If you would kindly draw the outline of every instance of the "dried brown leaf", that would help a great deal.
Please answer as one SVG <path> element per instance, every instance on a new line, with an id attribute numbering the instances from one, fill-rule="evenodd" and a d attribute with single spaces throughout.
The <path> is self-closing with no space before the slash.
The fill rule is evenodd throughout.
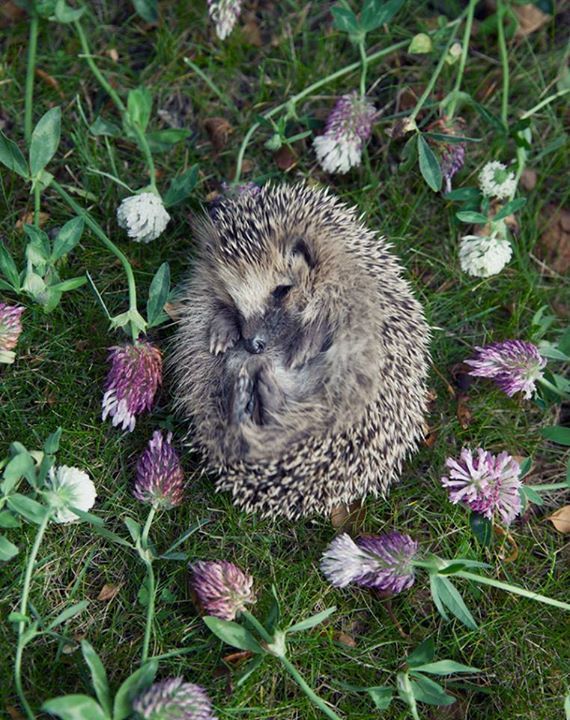
<path id="1" fill-rule="evenodd" d="M 230 135 L 233 129 L 228 120 L 222 117 L 212 117 L 206 119 L 204 122 L 204 126 L 215 151 L 218 152 L 224 149 L 228 141 Z"/>
<path id="2" fill-rule="evenodd" d="M 501 548 L 498 554 L 499 558 L 506 562 L 513 562 L 519 557 L 519 548 L 514 538 L 507 529 L 506 530 L 499 526 L 493 526 L 494 533 L 500 537 L 504 538 L 505 543 Z M 512 548 L 509 553 L 505 553 L 505 544 L 509 544 Z"/>
<path id="3" fill-rule="evenodd" d="M 14 2 L 7 0 L 1 3 L 0 8 L 0 28 L 3 28 L 22 19 L 26 13 L 22 7 L 20 7 Z"/>
<path id="4" fill-rule="evenodd" d="M 337 530 L 347 532 L 354 535 L 358 534 L 364 523 L 366 516 L 366 511 L 361 501 L 357 500 L 348 506 L 344 505 L 338 505 L 333 508 L 331 512 L 331 525 Z"/>
<path id="5" fill-rule="evenodd" d="M 570 505 L 567 505 L 560 508 L 548 517 L 547 518 L 560 533 L 566 534 L 570 533 Z"/>
<path id="6" fill-rule="evenodd" d="M 545 13 L 533 4 L 531 3 L 522 5 L 513 4 L 511 10 L 517 16 L 518 24 L 515 34 L 518 37 L 525 37 L 539 29 L 551 20 L 551 15 Z"/>
<path id="7" fill-rule="evenodd" d="M 277 165 L 282 171 L 286 171 L 292 168 L 296 164 L 297 160 L 296 156 L 291 147 L 287 145 L 283 145 L 274 155 L 275 160 Z"/>
<path id="8" fill-rule="evenodd" d="M 241 29 L 243 36 L 248 44 L 257 47 L 261 47 L 263 44 L 259 26 L 254 13 L 250 13 L 246 16 L 246 20 Z"/>
<path id="9" fill-rule="evenodd" d="M 40 79 L 46 84 L 55 90 L 58 94 L 61 99 L 65 99 L 65 96 L 60 86 L 58 81 L 52 76 L 40 68 L 36 68 L 35 71 L 36 76 Z"/>
<path id="10" fill-rule="evenodd" d="M 537 182 L 537 173 L 534 169 L 526 167 L 523 171 L 521 175 L 520 181 L 523 188 L 528 191 L 532 191 L 535 187 Z"/>
<path id="11" fill-rule="evenodd" d="M 226 663 L 232 665 L 238 665 L 251 658 L 254 654 L 250 651 L 241 651 L 237 652 L 230 653 L 222 657 L 222 660 Z"/>
<path id="12" fill-rule="evenodd" d="M 545 227 L 535 249 L 536 255 L 548 265 L 554 271 L 561 274 L 567 273 L 570 266 L 570 210 L 550 204 L 543 208 L 540 217 L 539 226 Z"/>
<path id="13" fill-rule="evenodd" d="M 16 223 L 16 229 L 23 231 L 24 224 L 34 224 L 34 215 L 33 211 L 24 213 L 21 217 Z M 49 214 L 45 212 L 39 212 L 39 223 L 40 227 L 44 226 L 50 218 Z"/>
<path id="14" fill-rule="evenodd" d="M 462 429 L 467 429 L 471 425 L 472 421 L 472 413 L 468 405 L 468 396 L 463 394 L 458 396 L 457 408 L 456 412 L 457 418 Z"/>
<path id="15" fill-rule="evenodd" d="M 122 585 L 104 584 L 102 588 L 97 597 L 97 600 L 104 601 L 108 601 L 113 599 L 118 593 Z"/>
<path id="16" fill-rule="evenodd" d="M 6 710 L 11 720 L 25 720 L 25 718 L 23 714 L 15 707 L 10 705 L 6 705 Z"/>
<path id="17" fill-rule="evenodd" d="M 333 639 L 337 642 L 349 647 L 356 647 L 357 643 L 354 637 L 353 637 L 347 633 L 340 631 L 333 633 Z"/>

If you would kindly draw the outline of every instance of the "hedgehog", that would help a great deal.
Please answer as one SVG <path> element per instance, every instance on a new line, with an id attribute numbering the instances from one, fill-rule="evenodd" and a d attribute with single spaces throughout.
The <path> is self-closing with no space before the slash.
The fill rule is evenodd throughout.
<path id="1" fill-rule="evenodd" d="M 182 289 L 170 360 L 175 408 L 188 423 L 187 446 L 200 452 L 206 469 L 215 475 L 216 490 L 230 492 L 237 507 L 269 517 L 285 516 L 290 519 L 329 514 L 336 506 L 349 504 L 368 495 L 384 496 L 401 472 L 403 461 L 423 437 L 429 352 L 429 328 L 388 242 L 366 227 L 356 211 L 326 189 L 301 185 L 269 185 L 226 197 L 210 212 L 192 223 L 199 249 L 191 272 Z"/>

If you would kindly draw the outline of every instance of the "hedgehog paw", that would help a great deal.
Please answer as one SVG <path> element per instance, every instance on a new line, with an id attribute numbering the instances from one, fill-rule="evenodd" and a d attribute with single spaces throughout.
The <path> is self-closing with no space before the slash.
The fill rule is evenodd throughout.
<path id="1" fill-rule="evenodd" d="M 251 419 L 254 409 L 255 402 L 254 393 L 254 384 L 251 377 L 245 368 L 242 368 L 235 383 L 232 412 L 232 419 L 235 424 L 240 424 L 245 421 Z"/>
<path id="2" fill-rule="evenodd" d="M 237 326 L 227 318 L 223 316 L 218 316 L 213 321 L 210 330 L 210 344 L 209 349 L 211 354 L 216 355 L 223 354 L 233 347 L 239 339 L 240 335 Z"/>
<path id="3" fill-rule="evenodd" d="M 267 424 L 277 415 L 281 412 L 285 403 L 285 395 L 282 389 L 279 385 L 272 365 L 263 365 L 259 371 L 257 377 L 257 394 L 260 406 L 260 419 L 262 424 Z"/>

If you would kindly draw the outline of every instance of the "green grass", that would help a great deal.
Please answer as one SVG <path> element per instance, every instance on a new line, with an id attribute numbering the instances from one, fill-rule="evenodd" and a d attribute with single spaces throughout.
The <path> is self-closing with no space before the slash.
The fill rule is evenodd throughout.
<path id="1" fill-rule="evenodd" d="M 529 336 L 532 315 L 542 306 L 567 302 L 566 287 L 532 259 L 540 236 L 538 217 L 543 206 L 568 204 L 566 148 L 545 152 L 562 133 L 563 100 L 544 109 L 534 119 L 530 164 L 539 178 L 521 214 L 514 259 L 500 276 L 477 282 L 461 273 L 457 259 L 458 226 L 448 203 L 428 189 L 415 169 L 405 174 L 395 171 L 399 149 L 388 142 L 383 121 L 377 126 L 363 167 L 344 176 L 327 176 L 317 167 L 309 140 L 297 143 L 298 164 L 284 175 L 263 145 L 268 131 L 259 130 L 245 156 L 252 166 L 245 178 L 307 179 L 325 183 L 367 215 L 368 223 L 391 238 L 434 328 L 432 386 L 438 395 L 429 424 L 437 431 L 436 443 L 413 458 L 387 500 L 366 500 L 365 532 L 397 528 L 443 556 L 466 555 L 493 563 L 492 575 L 560 599 L 568 599 L 568 548 L 544 517 L 567 499 L 558 494 L 511 530 L 520 553 L 514 562 L 502 562 L 496 552 L 482 553 L 471 536 L 465 510 L 451 506 L 439 481 L 445 459 L 466 444 L 533 457 L 552 483 L 564 473 L 564 453 L 542 441 L 539 428 L 557 421 L 556 413 L 508 399 L 482 380 L 469 388 L 470 426 L 462 430 L 456 416 L 456 400 L 447 389 L 451 366 L 467 357 L 474 345 L 494 339 Z M 198 162 L 201 182 L 191 201 L 176 209 L 166 234 L 147 247 L 130 243 L 113 219 L 121 190 L 90 170 L 112 172 L 112 163 L 133 189 L 146 184 L 142 158 L 128 142 L 106 143 L 89 135 L 77 109 L 77 97 L 90 123 L 99 112 L 116 121 L 114 110 L 78 55 L 80 47 L 71 27 L 41 22 L 37 65 L 58 81 L 64 100 L 48 84 L 36 78 L 34 121 L 56 103 L 63 108 L 62 145 L 50 169 L 62 184 L 79 187 L 96 198 L 92 212 L 133 262 L 141 298 L 161 261 L 169 260 L 175 282 L 182 278 L 194 247 L 187 219 L 224 180 L 231 179 L 241 139 L 258 114 L 358 57 L 348 41 L 332 30 L 327 3 L 258 4 L 263 47 L 251 46 L 240 28 L 224 43 L 214 39 L 203 3 L 163 2 L 161 27 L 150 30 L 130 14 L 130 3 L 97 2 L 85 22 L 94 55 L 119 93 L 142 83 L 153 91 L 156 110 L 187 98 L 186 126 L 192 131 L 192 140 L 156 157 L 162 189 L 174 174 Z M 431 604 L 425 575 L 406 593 L 387 602 L 359 590 L 333 591 L 318 572 L 318 557 L 335 533 L 328 519 L 272 523 L 237 511 L 199 471 L 199 457 L 184 455 L 189 497 L 182 507 L 155 520 L 152 533 L 158 548 L 167 548 L 188 525 L 208 515 L 211 522 L 184 545 L 190 558 L 231 559 L 254 574 L 259 596 L 258 617 L 269 609 L 272 582 L 283 600 L 285 620 L 299 619 L 336 603 L 338 611 L 326 625 L 291 642 L 291 655 L 312 686 L 350 720 L 408 717 L 400 702 L 383 714 L 373 709 L 369 697 L 342 689 L 342 683 L 364 686 L 392 683 L 408 652 L 429 635 L 436 640 L 437 655 L 481 668 L 481 675 L 447 686 L 459 699 L 450 711 L 421 706 L 422 717 L 485 720 L 558 720 L 569 683 L 568 615 L 497 591 L 460 586 L 481 627 L 477 633 L 441 620 Z M 185 429 L 171 416 L 168 380 L 151 417 L 142 418 L 133 434 L 124 436 L 99 418 L 107 346 L 117 342 L 89 286 L 70 293 L 50 316 L 28 301 L 16 364 L 0 370 L 0 455 L 14 439 L 34 450 L 60 424 L 65 429 L 57 462 L 87 469 L 98 487 L 97 511 L 111 529 L 124 535 L 123 517 L 144 521 L 145 510 L 129 494 L 136 459 L 157 423 L 172 423 L 180 438 Z M 40 614 L 54 613 L 83 598 L 91 601 L 87 611 L 67 624 L 68 643 L 40 639 L 26 649 L 23 674 L 29 700 L 36 709 L 50 696 L 91 691 L 77 641 L 85 636 L 100 654 L 115 686 L 138 666 L 145 611 L 137 600 L 145 569 L 133 554 L 100 538 L 83 525 L 49 527 L 33 579 L 31 602 Z M 182 651 L 161 662 L 160 676 L 178 674 L 207 686 L 222 718 L 305 720 L 321 717 L 270 659 L 238 687 L 236 670 L 220 660 L 229 650 L 207 632 L 192 605 L 184 563 L 161 563 L 152 656 Z M 551 91 L 564 55 L 562 30 L 554 21 L 521 42 L 508 41 L 511 76 L 510 119 L 514 120 Z M 4 131 L 22 147 L 27 21 L 11 25 L 0 46 L 0 74 Z M 127 309 L 126 283 L 119 264 L 86 232 L 63 274 L 69 278 L 88 270 L 113 314 Z M 408 87 L 421 94 L 437 59 L 403 54 L 369 67 L 372 99 L 390 115 L 397 90 Z M 465 68 L 464 88 L 499 115 L 501 76 L 495 36 L 478 36 Z M 0 185 L 1 232 L 21 264 L 25 240 L 14 224 L 34 203 L 21 180 L 2 169 Z M 489 159 L 514 157 L 471 110 L 465 114 L 469 136 L 485 138 L 481 144 L 469 146 L 466 166 L 453 183 L 473 186 L 478 169 Z M 368 49 L 379 49 L 426 29 L 435 16 L 427 3 L 409 3 L 388 29 L 372 32 Z M 2 622 L 17 605 L 25 558 L 35 535 L 29 524 L 14 539 L 21 555 L 2 569 L 0 595 Z M 10 676 L 16 634 L 6 623 L 0 636 L 0 715 L 18 704 Z M 301 104 L 300 113 L 323 119 L 337 94 L 358 87 L 357 73 Z M 215 155 L 204 128 L 205 118 L 224 115 L 234 128 L 226 149 Z M 42 209 L 50 214 L 49 227 L 59 226 L 72 216 L 53 191 L 44 192 Z M 231 102 L 233 112 L 182 61 L 189 55 Z M 455 67 L 445 69 L 436 86 L 439 98 L 452 89 Z M 121 586 L 115 598 L 107 602 L 96 600 L 104 583 Z M 154 331 L 153 338 L 165 348 L 172 328 Z M 340 631 L 354 638 L 354 648 L 337 642 Z M 450 17 L 456 17 L 455 3 L 446 3 Z M 116 47 L 117 63 L 105 53 Z M 161 127 L 155 114 L 150 126 Z"/>

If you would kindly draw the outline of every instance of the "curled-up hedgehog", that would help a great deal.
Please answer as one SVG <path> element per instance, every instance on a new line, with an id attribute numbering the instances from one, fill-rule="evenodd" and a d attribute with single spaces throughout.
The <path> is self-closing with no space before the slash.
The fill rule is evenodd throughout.
<path id="1" fill-rule="evenodd" d="M 174 374 L 174 394 L 178 410 L 190 421 L 189 444 L 201 451 L 208 469 L 217 472 L 216 488 L 231 492 L 235 503 L 246 510 L 292 518 L 313 514 L 328 514 L 336 505 L 349 503 L 368 494 L 384 494 L 400 472 L 402 461 L 423 436 L 429 332 L 422 311 L 385 240 L 365 227 L 352 209 L 328 192 L 303 185 L 266 186 L 256 192 L 248 191 L 223 200 L 211 215 L 194 223 L 199 253 L 183 292 L 171 361 Z"/>

